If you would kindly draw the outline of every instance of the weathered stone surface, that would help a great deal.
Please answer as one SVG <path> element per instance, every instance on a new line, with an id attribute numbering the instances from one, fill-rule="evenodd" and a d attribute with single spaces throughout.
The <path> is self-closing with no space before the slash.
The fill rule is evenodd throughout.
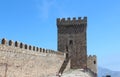
<path id="1" fill-rule="evenodd" d="M 97 74 L 97 58 L 95 55 L 91 56 L 90 54 L 87 58 L 87 67 L 96 74 Z"/>
<path id="2" fill-rule="evenodd" d="M 7 77 L 50 77 L 54 75 L 56 75 L 56 74 L 60 68 L 61 64 L 62 65 L 64 58 L 64 56 L 62 55 L 55 54 L 45 53 L 32 51 L 24 49 L 17 48 L 17 47 L 2 45 L 0 45 L 0 77 L 5 77 L 3 76 L 7 75 Z"/>
<path id="3" fill-rule="evenodd" d="M 67 20 L 65 18 L 61 19 L 57 19 L 58 35 L 58 51 L 62 51 L 60 52 L 56 52 L 56 51 L 43 48 L 41 48 L 25 44 L 21 42 L 15 41 L 15 42 L 11 40 L 7 41 L 4 37 L 2 40 L 0 46 L 0 77 L 56 77 L 56 74 L 61 73 L 63 73 L 62 77 L 80 77 L 78 76 L 87 77 L 91 77 L 89 76 L 96 77 L 97 75 L 97 63 L 96 56 L 88 56 L 87 58 L 87 51 L 86 36 L 87 18 L 88 17 L 84 17 L 83 19 L 80 18 L 79 17 L 77 21 L 76 18 L 73 18 L 72 21 L 69 17 Z M 82 73 L 84 72 L 79 73 L 81 72 L 78 69 L 87 69 L 87 73 L 88 71 L 90 75 L 84 73 L 84 76 Z M 66 74 L 66 73 L 71 71 L 71 69 L 69 68 L 76 69 L 76 70 L 73 71 L 73 73 Z M 73 74 L 76 73 L 78 74 Z M 77 76 L 72 76 L 75 75 Z M 78 70 L 79 72 L 77 72 Z M 64 52 L 66 53 L 63 53 Z"/>
<path id="4" fill-rule="evenodd" d="M 70 64 L 72 69 L 76 69 L 87 68 L 87 50 L 86 39 L 86 35 L 87 21 L 87 17 L 84 17 L 84 19 L 80 19 L 80 17 L 77 21 L 76 18 L 73 18 L 73 20 L 67 19 L 66 21 L 65 18 L 61 19 L 62 20 L 58 19 L 57 20 L 58 36 L 58 51 L 66 52 L 66 47 L 68 47 L 68 51 L 70 58 L 71 62 Z"/>

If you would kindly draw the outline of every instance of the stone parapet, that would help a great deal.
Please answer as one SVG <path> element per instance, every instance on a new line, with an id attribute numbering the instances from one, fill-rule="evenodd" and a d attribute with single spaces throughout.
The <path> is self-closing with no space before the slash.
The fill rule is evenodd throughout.
<path id="1" fill-rule="evenodd" d="M 62 18 L 63 19 L 57 18 L 57 23 L 58 27 L 60 25 L 68 26 L 72 25 L 76 25 L 87 24 L 87 17 L 83 17 L 83 19 L 80 17 L 79 16 L 77 20 L 74 16 L 73 19 L 67 18 L 68 19 Z"/>
<path id="2" fill-rule="evenodd" d="M 15 41 L 15 42 L 11 40 L 6 40 L 4 37 L 1 41 L 0 47 L 2 47 L 1 51 L 3 50 L 11 51 L 12 52 L 16 51 L 14 52 L 19 52 L 20 51 L 21 53 L 21 49 L 22 50 L 26 51 L 24 53 L 30 54 L 31 53 L 37 53 L 38 55 L 42 53 L 51 54 L 57 55 L 61 55 L 64 56 L 64 53 L 57 51 L 52 50 L 43 48 L 41 48 L 34 46 L 28 45 L 21 42 Z M 7 49 L 8 49 L 9 50 L 7 50 Z"/>
<path id="3" fill-rule="evenodd" d="M 88 68 L 96 74 L 97 74 L 97 56 L 95 55 L 89 55 L 87 58 L 87 68 Z"/>

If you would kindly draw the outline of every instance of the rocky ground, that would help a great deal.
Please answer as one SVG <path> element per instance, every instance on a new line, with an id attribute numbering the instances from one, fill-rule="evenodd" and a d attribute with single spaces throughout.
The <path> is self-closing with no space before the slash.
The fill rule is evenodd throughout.
<path id="1" fill-rule="evenodd" d="M 84 71 L 80 69 L 75 70 L 71 69 L 70 70 L 65 72 L 60 76 L 63 77 L 93 77 L 91 76 L 90 75 L 89 73 Z M 55 77 L 60 77 L 58 76 L 52 76 Z"/>

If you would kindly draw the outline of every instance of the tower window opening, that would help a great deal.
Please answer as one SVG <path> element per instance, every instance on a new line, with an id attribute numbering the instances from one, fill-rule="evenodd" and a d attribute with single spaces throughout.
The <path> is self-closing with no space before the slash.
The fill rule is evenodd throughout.
<path id="1" fill-rule="evenodd" d="M 69 45 L 73 45 L 73 40 L 70 40 L 69 43 Z"/>
<path id="2" fill-rule="evenodd" d="M 96 61 L 94 61 L 94 64 L 96 64 Z"/>

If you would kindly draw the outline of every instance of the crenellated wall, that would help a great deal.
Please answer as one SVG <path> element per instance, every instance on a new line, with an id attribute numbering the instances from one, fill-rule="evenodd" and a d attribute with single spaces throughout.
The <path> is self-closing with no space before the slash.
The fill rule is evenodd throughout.
<path id="1" fill-rule="evenodd" d="M 6 39 L 2 39 L 0 46 L 0 77 L 6 77 L 4 76 L 9 77 L 50 77 L 54 75 L 55 77 L 55 75 L 59 70 L 64 60 L 64 54 L 60 52 L 58 52 L 51 50 L 37 47 L 21 43 L 17 42 L 18 41 L 13 42 L 12 40 L 7 41 Z"/>
<path id="2" fill-rule="evenodd" d="M 97 74 L 97 59 L 96 55 L 91 56 L 93 55 L 89 55 L 87 58 L 87 67 L 96 74 Z"/>
<path id="3" fill-rule="evenodd" d="M 72 19 L 70 18 L 64 19 L 66 18 L 59 18 L 56 20 L 58 35 L 58 51 L 50 50 L 51 49 L 42 48 L 26 44 L 21 42 L 9 40 L 6 40 L 4 37 L 1 41 L 0 46 L 0 77 L 52 77 L 56 75 L 56 73 L 62 73 L 68 70 L 69 69 L 87 69 L 85 70 L 91 73 L 92 77 L 97 77 L 97 58 L 95 55 L 91 56 L 92 55 L 87 56 L 87 17 L 82 17 L 84 18 L 79 17 L 77 18 L 73 17 Z"/>
<path id="4" fill-rule="evenodd" d="M 42 48 L 37 47 L 25 44 L 21 42 L 15 41 L 15 42 L 11 40 L 6 40 L 4 37 L 1 41 L 1 44 L 6 46 L 10 46 L 15 48 L 16 47 L 17 48 L 24 49 L 28 51 L 33 51 L 37 52 L 41 53 L 39 52 L 47 53 L 61 55 L 65 55 L 61 52 L 58 52 L 53 50 Z"/>
<path id="5" fill-rule="evenodd" d="M 20 43 L 17 41 L 7 40 L 3 38 L 1 41 L 0 48 L 0 77 L 6 77 L 4 76 L 9 77 L 50 77 L 55 76 L 58 71 L 60 70 L 61 66 L 63 63 L 65 59 L 65 54 L 61 52 L 48 49 L 41 48 L 25 44 L 21 42 Z M 92 55 L 88 56 L 87 61 L 87 66 L 89 69 L 95 73 L 97 73 L 97 63 L 96 59 L 97 60 L 95 55 L 91 56 Z M 65 70 L 66 72 L 70 67 L 70 60 Z"/>
<path id="6" fill-rule="evenodd" d="M 87 30 L 87 17 L 83 17 L 83 19 L 80 17 L 79 16 L 77 20 L 75 17 L 71 19 L 69 18 L 65 19 L 65 18 L 60 19 L 59 17 L 57 20 L 57 24 L 58 40 L 58 51 L 65 52 L 66 52 L 66 49 L 69 50 L 68 52 L 70 56 L 71 64 L 71 69 L 78 69 L 78 68 L 80 69 L 87 68 L 87 44 L 86 40 L 87 36 L 86 38 Z"/>
<path id="7" fill-rule="evenodd" d="M 59 19 L 61 18 L 57 18 L 57 23 L 56 21 L 57 25 L 62 25 L 66 26 L 71 25 L 76 25 L 85 24 L 86 23 L 87 25 L 87 17 L 82 17 L 84 18 L 79 17 L 77 18 L 73 17 L 72 19 L 70 18 L 64 19 L 66 18 Z"/>

